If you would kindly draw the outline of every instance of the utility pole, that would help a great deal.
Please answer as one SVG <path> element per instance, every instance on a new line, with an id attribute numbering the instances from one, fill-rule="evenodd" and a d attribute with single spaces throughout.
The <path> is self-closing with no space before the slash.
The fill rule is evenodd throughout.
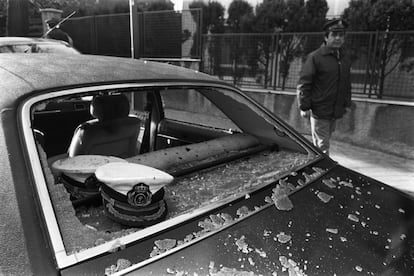
<path id="1" fill-rule="evenodd" d="M 129 0 L 130 14 L 130 28 L 131 48 L 131 56 L 134 60 L 135 59 L 139 58 L 139 38 L 138 13 L 138 9 L 136 4 L 136 0 Z"/>
<path id="2" fill-rule="evenodd" d="M 28 34 L 29 26 L 29 14 L 28 9 L 29 5 L 28 0 L 7 0 L 7 19 L 6 36 L 25 36 Z"/>

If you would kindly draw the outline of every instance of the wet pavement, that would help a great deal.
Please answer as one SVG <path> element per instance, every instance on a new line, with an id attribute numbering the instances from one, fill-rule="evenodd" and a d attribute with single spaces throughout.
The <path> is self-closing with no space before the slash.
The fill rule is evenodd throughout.
<path id="1" fill-rule="evenodd" d="M 336 141 L 331 142 L 330 156 L 341 165 L 380 181 L 410 194 L 414 197 L 414 159 L 409 159 L 376 151 L 347 144 Z"/>

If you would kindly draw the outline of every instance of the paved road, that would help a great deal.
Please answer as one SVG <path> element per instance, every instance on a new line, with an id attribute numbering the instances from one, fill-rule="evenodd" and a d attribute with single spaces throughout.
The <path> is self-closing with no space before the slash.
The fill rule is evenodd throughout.
<path id="1" fill-rule="evenodd" d="M 340 164 L 353 170 L 359 172 L 382 182 L 409 193 L 414 196 L 414 160 L 403 158 L 396 156 L 343 143 L 333 141 L 331 144 L 331 157 Z"/>

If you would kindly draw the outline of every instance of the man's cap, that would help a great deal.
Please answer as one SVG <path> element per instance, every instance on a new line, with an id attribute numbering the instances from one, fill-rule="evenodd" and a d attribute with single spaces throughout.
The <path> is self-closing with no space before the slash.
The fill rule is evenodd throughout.
<path id="1" fill-rule="evenodd" d="M 56 18 L 53 18 L 46 20 L 46 24 L 47 24 L 51 27 L 52 27 L 56 26 L 59 22 L 60 20 Z"/>
<path id="2" fill-rule="evenodd" d="M 326 31 L 344 31 L 347 29 L 348 25 L 348 24 L 345 20 L 341 19 L 334 19 L 329 21 L 324 25 L 323 30 Z"/>
<path id="3" fill-rule="evenodd" d="M 79 155 L 77 156 L 60 159 L 52 163 L 52 171 L 58 173 L 58 174 L 62 173 L 71 178 L 79 182 L 83 183 L 89 176 L 95 172 L 97 168 L 106 164 L 113 162 L 128 162 L 121 158 L 116 157 L 112 156 L 92 155 Z"/>
<path id="4" fill-rule="evenodd" d="M 173 181 L 174 177 L 165 172 L 152 167 L 140 164 L 124 162 L 112 162 L 101 166 L 95 170 L 95 174 L 96 178 L 105 185 L 118 193 L 126 195 L 129 191 L 133 190 L 136 184 L 143 183 L 149 186 L 150 193 L 154 194 L 163 187 Z"/>

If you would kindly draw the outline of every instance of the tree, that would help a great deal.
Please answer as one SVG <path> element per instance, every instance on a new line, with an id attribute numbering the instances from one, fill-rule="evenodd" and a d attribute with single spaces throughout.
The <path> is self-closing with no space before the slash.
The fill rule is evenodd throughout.
<path id="1" fill-rule="evenodd" d="M 150 2 L 146 11 L 153 11 L 170 10 L 174 10 L 174 4 L 170 1 L 156 1 L 154 2 Z"/>
<path id="2" fill-rule="evenodd" d="M 209 1 L 207 8 L 207 12 L 206 10 L 208 20 L 206 20 L 208 25 L 207 26 L 208 31 L 212 33 L 223 33 L 224 31 L 224 15 L 225 9 L 223 5 L 216 1 L 211 1 L 210 3 Z"/>
<path id="3" fill-rule="evenodd" d="M 5 0 L 1 0 L 0 3 L 0 36 L 5 36 L 6 34 L 6 30 L 7 12 L 7 3 Z"/>
<path id="4" fill-rule="evenodd" d="M 203 34 L 207 33 L 207 31 L 209 23 L 209 19 L 207 15 L 207 5 L 204 1 L 200 0 L 196 0 L 198 1 L 194 1 L 189 4 L 189 8 L 193 10 L 191 13 L 193 17 L 193 18 L 197 23 L 199 14 L 197 10 L 201 10 L 202 16 L 201 20 L 202 24 L 202 32 Z"/>
<path id="5" fill-rule="evenodd" d="M 68 15 L 74 11 L 78 11 L 75 16 L 84 16 L 121 13 L 129 13 L 129 0 L 98 0 L 100 1 L 94 0 L 33 0 L 31 1 L 42 8 L 54 8 L 59 9 L 63 11 L 63 16 Z M 149 11 L 170 10 L 174 10 L 174 4 L 170 1 L 166 1 L 159 0 L 159 1 L 137 2 L 138 11 Z"/>
<path id="6" fill-rule="evenodd" d="M 202 23 L 202 33 L 207 34 L 208 32 L 213 33 L 220 33 L 224 32 L 224 13 L 225 9 L 221 3 L 214 1 L 207 4 L 203 1 L 199 0 L 198 1 L 194 1 L 189 4 L 189 9 L 201 9 L 202 17 L 201 19 Z M 193 13 L 194 19 L 198 21 L 197 18 L 197 14 Z"/>
<path id="7" fill-rule="evenodd" d="M 323 30 L 323 26 L 326 22 L 326 15 L 329 9 L 326 0 L 309 0 L 305 2 L 305 6 L 304 23 L 306 23 L 302 25 L 303 29 L 300 31 L 309 32 L 318 32 Z"/>
<path id="8" fill-rule="evenodd" d="M 374 50 L 370 50 L 364 45 L 358 45 L 359 50 L 363 50 L 367 55 L 369 62 L 370 74 L 376 82 L 371 84 L 378 88 L 377 95 L 380 99 L 384 91 L 384 84 L 387 76 L 407 60 L 404 49 L 409 42 L 413 40 L 412 36 L 402 34 L 393 31 L 414 30 L 414 3 L 410 0 L 380 0 L 374 1 L 352 0 L 349 7 L 344 11 L 343 18 L 349 21 L 351 30 L 372 31 L 376 31 L 375 39 L 369 46 Z"/>
<path id="9" fill-rule="evenodd" d="M 305 11 L 303 29 L 300 31 L 307 32 L 323 32 L 323 27 L 326 22 L 326 15 L 329 9 L 326 0 L 308 0 L 305 4 Z M 323 41 L 323 37 L 318 34 L 312 35 L 308 34 L 305 38 L 301 55 L 303 61 L 309 52 L 314 50 L 321 45 Z"/>
<path id="10" fill-rule="evenodd" d="M 305 2 L 304 0 L 265 0 L 256 7 L 256 17 L 254 31 L 263 33 L 282 32 L 309 32 L 322 31 L 323 26 L 326 21 L 326 14 L 328 10 L 328 6 L 326 0 L 309 0 Z"/>
<path id="11" fill-rule="evenodd" d="M 278 71 L 282 81 L 281 87 L 284 89 L 292 61 L 303 54 L 307 44 L 306 37 L 299 32 L 319 31 L 322 30 L 328 8 L 325 0 L 310 0 L 306 2 L 303 0 L 266 0 L 256 8 L 256 17 L 254 26 L 255 32 L 274 33 L 271 45 L 268 40 L 262 40 L 258 42 L 259 59 L 260 67 L 264 68 L 264 74 L 265 78 L 264 83 L 266 87 L 269 79 L 269 72 L 274 75 Z M 277 68 L 271 68 L 271 60 L 277 57 Z"/>
<path id="12" fill-rule="evenodd" d="M 351 0 L 348 7 L 344 11 L 342 16 L 349 24 L 349 29 L 353 31 L 370 31 L 370 25 L 369 18 L 370 10 L 372 5 L 371 5 L 370 1 Z"/>
<path id="13" fill-rule="evenodd" d="M 283 12 L 286 8 L 286 4 L 283 0 L 275 1 L 266 0 L 256 7 L 256 14 L 253 26 L 254 31 L 258 33 L 276 33 L 284 29 L 285 21 L 283 16 Z M 274 55 L 276 44 L 279 39 L 274 35 L 270 41 L 266 35 L 262 37 L 259 37 L 257 45 L 257 54 L 256 54 L 259 65 L 264 76 L 264 81 L 263 79 L 265 89 L 269 83 L 270 73 L 272 73 L 272 59 Z"/>
<path id="14" fill-rule="evenodd" d="M 243 0 L 233 0 L 229 6 L 228 11 L 228 17 L 227 22 L 229 26 L 231 31 L 234 33 L 247 32 L 251 31 L 251 26 L 250 28 L 249 23 L 251 23 L 254 16 L 253 12 L 253 8 L 247 1 Z"/>
<path id="15" fill-rule="evenodd" d="M 252 50 L 254 47 L 255 41 L 246 36 L 236 35 L 228 38 L 228 42 L 230 46 L 230 60 L 232 64 L 233 78 L 233 83 L 234 85 L 238 84 L 243 77 L 247 72 L 247 68 L 250 67 L 250 71 L 254 73 L 256 63 L 251 61 L 255 59 L 252 54 Z M 233 0 L 230 4 L 228 10 L 228 17 L 227 21 L 230 31 L 234 33 L 247 33 L 252 32 L 252 25 L 254 18 L 253 8 L 246 0 Z"/>
<path id="16" fill-rule="evenodd" d="M 257 6 L 256 10 L 256 14 L 254 28 L 255 32 L 264 33 L 272 33 L 280 31 L 284 29 L 286 23 L 284 16 L 284 12 L 286 9 L 286 5 L 285 1 L 281 0 L 271 1 L 273 0 L 266 0 Z"/>
<path id="17" fill-rule="evenodd" d="M 369 15 L 370 28 L 377 30 L 389 30 L 393 31 L 414 30 L 414 3 L 410 0 L 401 0 L 397 1 L 393 0 L 378 0 L 372 5 L 372 9 Z"/>
<path id="18" fill-rule="evenodd" d="M 221 55 L 222 43 L 221 38 L 223 37 L 210 35 L 211 34 L 220 33 L 224 33 L 224 13 L 225 9 L 221 3 L 214 1 L 209 1 L 207 5 L 204 1 L 198 1 L 191 2 L 188 8 L 193 9 L 200 9 L 202 18 L 201 19 L 202 30 L 202 34 L 209 34 L 206 38 L 204 42 L 203 46 L 208 52 L 207 59 L 202 61 L 200 65 L 203 70 L 206 70 L 212 74 L 216 75 L 221 77 L 222 73 L 221 66 Z M 195 11 L 192 11 L 193 18 L 196 22 L 200 21 L 198 19 L 199 13 Z M 192 48 L 192 54 L 194 51 Z"/>
<path id="19" fill-rule="evenodd" d="M 285 34 L 281 35 L 279 40 L 280 48 L 279 71 L 282 81 L 281 88 L 285 90 L 286 81 L 288 77 L 291 64 L 295 57 L 298 57 L 301 53 L 304 40 L 304 36 L 301 34 L 295 34 L 292 32 L 301 32 L 307 24 L 305 20 L 305 16 L 306 12 L 305 7 L 304 0 L 288 0 L 285 7 L 283 25 L 283 31 L 291 33 L 292 34 Z"/>

